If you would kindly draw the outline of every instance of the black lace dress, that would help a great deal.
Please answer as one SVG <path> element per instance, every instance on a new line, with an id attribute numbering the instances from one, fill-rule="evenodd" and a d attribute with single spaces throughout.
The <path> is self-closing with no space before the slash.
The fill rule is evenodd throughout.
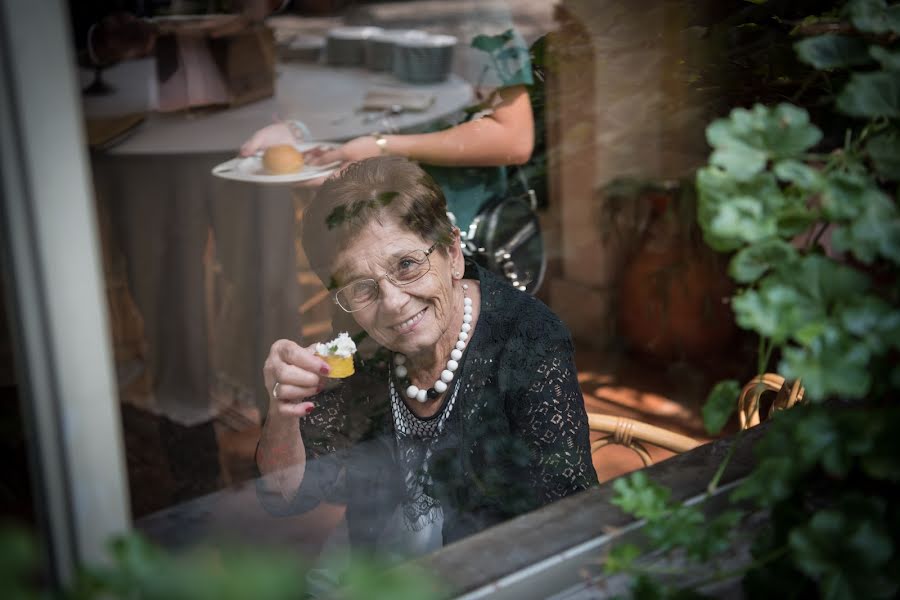
<path id="1" fill-rule="evenodd" d="M 481 280 L 481 308 L 479 318 L 463 357 L 447 403 L 435 417 L 420 420 L 398 404 L 399 394 L 390 394 L 390 353 L 384 352 L 367 361 L 357 360 L 357 373 L 337 388 L 316 398 L 317 410 L 299 423 L 307 453 L 307 466 L 302 485 L 290 503 L 260 484 L 257 489 L 263 505 L 274 514 L 284 515 L 307 511 L 323 501 L 347 505 L 347 526 L 352 544 L 374 547 L 398 512 L 404 514 L 407 523 L 426 525 L 436 506 L 440 507 L 442 544 L 447 544 L 495 524 L 597 484 L 590 453 L 587 418 L 577 378 L 570 335 L 557 316 L 538 300 L 509 286 L 498 277 L 474 265 L 467 265 L 466 277 Z"/>

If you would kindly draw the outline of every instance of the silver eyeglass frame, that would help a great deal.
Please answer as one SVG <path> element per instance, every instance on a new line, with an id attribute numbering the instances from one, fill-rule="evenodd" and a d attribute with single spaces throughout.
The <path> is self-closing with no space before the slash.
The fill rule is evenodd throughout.
<path id="1" fill-rule="evenodd" d="M 339 306 L 344 312 L 352 313 L 361 311 L 375 303 L 380 299 L 380 288 L 379 284 L 382 279 L 386 279 L 396 286 L 401 287 L 407 286 L 421 280 L 431 269 L 429 256 L 437 249 L 441 242 L 437 240 L 432 246 L 423 251 L 428 268 L 421 273 L 417 278 L 406 282 L 397 282 L 388 272 L 377 278 L 364 278 L 353 281 L 341 287 L 332 294 L 332 298 L 335 304 Z M 372 281 L 375 287 L 376 294 L 372 301 L 359 308 L 353 310 L 349 310 L 342 305 L 338 299 L 338 295 L 344 290 L 352 286 L 367 281 Z"/>

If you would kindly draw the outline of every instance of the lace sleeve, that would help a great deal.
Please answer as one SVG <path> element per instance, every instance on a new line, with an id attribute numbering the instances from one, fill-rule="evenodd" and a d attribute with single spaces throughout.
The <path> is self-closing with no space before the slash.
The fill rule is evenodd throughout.
<path id="1" fill-rule="evenodd" d="M 517 341 L 509 355 L 509 369 L 517 377 L 511 377 L 507 407 L 513 429 L 531 450 L 530 482 L 539 502 L 546 504 L 573 493 L 597 485 L 596 473 L 592 464 L 587 417 L 574 363 L 574 352 L 568 332 L 555 316 L 521 322 Z"/>

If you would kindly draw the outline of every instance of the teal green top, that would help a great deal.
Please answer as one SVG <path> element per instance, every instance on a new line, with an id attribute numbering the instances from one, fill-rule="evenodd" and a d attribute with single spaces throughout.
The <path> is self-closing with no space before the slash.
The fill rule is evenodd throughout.
<path id="1" fill-rule="evenodd" d="M 469 59 L 464 63 L 467 77 L 479 93 L 479 98 L 487 98 L 492 90 L 519 85 L 533 85 L 531 64 L 527 45 L 521 35 L 511 28 L 497 35 L 479 35 L 474 38 L 464 58 Z M 450 212 L 454 214 L 457 226 L 465 232 L 480 208 L 492 197 L 505 194 L 507 190 L 507 173 L 505 167 L 445 167 L 422 165 L 441 187 L 444 192 Z M 461 117 L 452 121 L 443 123 L 433 130 L 446 129 L 462 122 L 480 117 L 481 106 L 477 105 L 465 110 Z"/>

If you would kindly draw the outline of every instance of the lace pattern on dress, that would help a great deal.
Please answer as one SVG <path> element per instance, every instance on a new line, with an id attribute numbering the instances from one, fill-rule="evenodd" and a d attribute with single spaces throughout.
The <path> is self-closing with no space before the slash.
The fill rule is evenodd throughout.
<path id="1" fill-rule="evenodd" d="M 427 525 L 442 517 L 442 510 L 439 501 L 428 494 L 425 490 L 433 484 L 429 466 L 433 453 L 434 444 L 445 434 L 447 424 L 456 400 L 462 378 L 458 377 L 451 396 L 438 413 L 432 417 L 423 419 L 413 414 L 396 390 L 393 379 L 389 374 L 389 383 L 392 413 L 400 467 L 403 471 L 406 490 L 406 497 L 403 503 L 403 514 L 406 525 L 410 530 L 419 531 Z"/>

